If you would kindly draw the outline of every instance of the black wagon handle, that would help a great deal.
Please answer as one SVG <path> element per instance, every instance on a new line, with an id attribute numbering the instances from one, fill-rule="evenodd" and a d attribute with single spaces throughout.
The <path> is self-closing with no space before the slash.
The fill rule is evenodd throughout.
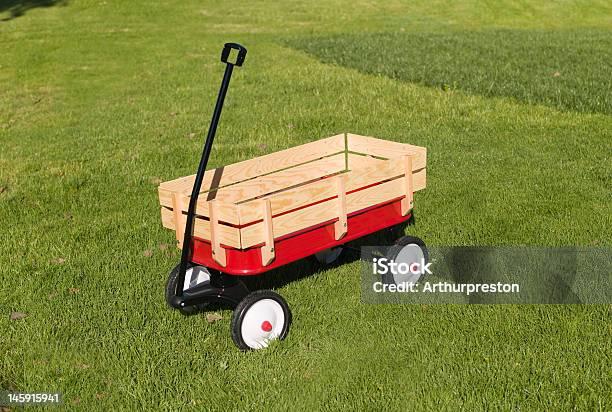
<path id="1" fill-rule="evenodd" d="M 221 61 L 226 64 L 224 75 L 219 92 L 201 158 L 199 164 L 191 194 L 186 221 L 181 258 L 177 280 L 175 295 L 179 297 L 183 294 L 184 281 L 186 272 L 192 255 L 192 236 L 197 202 L 211 150 L 222 109 L 234 66 L 241 66 L 245 60 L 247 49 L 243 46 L 237 43 L 225 43 L 224 47 L 221 54 Z M 228 62 L 232 49 L 237 50 L 238 54 L 235 62 Z"/>
<path id="2" fill-rule="evenodd" d="M 247 49 L 243 46 L 237 43 L 225 43 L 221 56 L 221 61 L 225 63 L 232 64 L 236 66 L 242 66 L 245 59 L 247 53 Z M 232 49 L 239 51 L 235 63 L 228 63 L 228 59 Z"/>

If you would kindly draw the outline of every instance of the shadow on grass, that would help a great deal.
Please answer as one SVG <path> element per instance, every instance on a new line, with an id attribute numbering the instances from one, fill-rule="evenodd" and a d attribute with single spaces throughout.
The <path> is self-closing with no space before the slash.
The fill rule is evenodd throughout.
<path id="1" fill-rule="evenodd" d="M 251 291 L 267 289 L 275 290 L 281 288 L 286 285 L 317 274 L 325 270 L 345 264 L 357 261 L 361 258 L 360 246 L 371 245 L 391 245 L 397 240 L 405 234 L 407 225 L 415 223 L 413 218 L 408 223 L 404 223 L 382 230 L 352 241 L 343 246 L 343 251 L 339 258 L 331 264 L 326 265 L 318 262 L 314 256 L 308 257 L 291 263 L 257 276 L 244 276 L 240 279 L 247 287 Z M 228 304 L 220 303 L 214 303 L 207 306 L 204 312 L 209 312 L 222 309 L 234 310 L 234 307 Z M 194 315 L 203 312 L 195 312 L 190 315 Z"/>
<path id="2" fill-rule="evenodd" d="M 280 288 L 288 284 L 316 274 L 320 272 L 331 268 L 356 261 L 361 259 L 360 246 L 373 245 L 390 245 L 405 234 L 408 223 L 403 223 L 391 227 L 351 241 L 344 245 L 342 253 L 336 261 L 327 265 L 317 262 L 314 256 L 303 259 L 278 268 L 265 273 L 259 276 L 243 277 L 243 280 L 250 290 L 269 289 L 275 289 Z"/>
<path id="3" fill-rule="evenodd" d="M 7 21 L 24 15 L 28 11 L 35 8 L 46 7 L 51 7 L 57 5 L 67 5 L 68 1 L 66 0 L 0 0 L 0 15 L 1 15 L 8 11 L 9 16 L 0 19 L 0 21 Z"/>
<path id="4" fill-rule="evenodd" d="M 611 66 L 612 30 L 576 29 L 572 30 L 495 30 L 436 33 L 389 33 L 345 34 L 311 38 L 301 38 L 286 40 L 288 46 L 309 53 L 322 61 L 358 70 L 366 74 L 384 75 L 397 80 L 416 83 L 449 91 L 456 89 L 489 97 L 510 97 L 533 104 L 543 104 L 564 110 L 612 114 L 612 81 L 610 75 Z"/>

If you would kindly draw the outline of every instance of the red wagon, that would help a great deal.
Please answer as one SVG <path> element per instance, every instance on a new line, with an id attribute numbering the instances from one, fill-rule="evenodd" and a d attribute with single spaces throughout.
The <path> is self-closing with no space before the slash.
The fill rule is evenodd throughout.
<path id="1" fill-rule="evenodd" d="M 314 254 L 322 263 L 330 263 L 338 257 L 342 245 L 352 240 L 407 221 L 411 217 L 414 192 L 426 187 L 426 148 L 383 140 L 350 133 L 343 133 L 299 146 L 212 170 L 205 170 L 233 67 L 241 65 L 246 54 L 244 47 L 228 42 L 222 53 L 222 61 L 228 64 L 197 174 L 161 183 L 158 189 L 163 227 L 175 230 L 179 247 L 183 249 L 181 263 L 171 272 L 166 289 L 166 299 L 171 306 L 187 313 L 199 310 L 209 302 L 225 302 L 236 306 L 232 322 L 232 336 L 239 349 L 265 348 L 270 340 L 285 338 L 289 328 L 291 313 L 284 299 L 276 293 L 269 290 L 250 292 L 240 280 L 240 276 L 256 275 Z M 425 245 L 418 238 L 404 238 L 399 244 L 416 259 L 426 254 Z M 234 64 L 227 61 L 233 48 L 238 52 Z"/>

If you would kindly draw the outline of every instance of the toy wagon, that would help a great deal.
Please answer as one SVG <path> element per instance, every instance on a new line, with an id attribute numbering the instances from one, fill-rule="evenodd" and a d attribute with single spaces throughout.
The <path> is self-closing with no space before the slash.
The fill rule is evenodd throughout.
<path id="1" fill-rule="evenodd" d="M 206 166 L 234 65 L 241 66 L 247 53 L 244 47 L 234 43 L 226 43 L 220 58 L 227 66 L 197 174 L 161 183 L 159 187 L 159 196 L 163 226 L 176 232 L 178 246 L 182 249 L 181 262 L 170 274 L 166 289 L 166 299 L 169 305 L 186 313 L 196 312 L 213 301 L 236 306 L 231 323 L 231 334 L 236 345 L 243 350 L 265 348 L 271 340 L 282 339 L 287 335 L 292 314 L 285 300 L 278 294 L 269 290 L 249 291 L 239 277 L 257 275 L 314 254 L 321 263 L 331 263 L 339 256 L 343 243 L 408 221 L 412 214 L 414 192 L 426 187 L 426 148 L 347 133 L 340 134 L 249 160 L 207 171 Z M 418 238 L 405 236 L 398 241 L 394 257 L 417 261 L 427 254 L 424 243 Z M 227 60 L 234 49 L 238 53 L 233 64 Z"/>

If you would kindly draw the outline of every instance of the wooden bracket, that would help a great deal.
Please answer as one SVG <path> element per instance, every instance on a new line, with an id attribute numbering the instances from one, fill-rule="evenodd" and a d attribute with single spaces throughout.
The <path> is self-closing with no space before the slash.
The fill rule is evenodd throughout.
<path id="1" fill-rule="evenodd" d="M 262 266 L 267 266 L 274 260 L 275 256 L 274 240 L 272 219 L 271 204 L 269 199 L 263 199 L 262 203 L 263 213 L 263 240 L 264 244 L 261 249 L 262 261 Z"/>
<path id="2" fill-rule="evenodd" d="M 172 202 L 174 218 L 176 239 L 178 248 L 182 249 L 183 245 L 183 241 L 185 228 L 185 220 L 182 212 L 183 208 L 183 201 L 184 195 L 181 193 L 174 192 L 172 198 Z"/>
<path id="3" fill-rule="evenodd" d="M 405 196 L 401 203 L 401 214 L 405 216 L 412 211 L 413 207 L 414 181 L 413 183 L 413 161 L 412 156 L 404 155 L 402 158 L 402 162 L 404 166 L 405 184 Z"/>
<path id="4" fill-rule="evenodd" d="M 219 227 L 218 212 L 217 208 L 218 206 L 215 200 L 208 201 L 209 206 L 210 228 L 211 239 L 212 257 L 220 266 L 225 267 L 227 263 L 226 254 L 225 249 L 221 247 L 219 239 Z"/>
<path id="5" fill-rule="evenodd" d="M 334 227 L 335 231 L 335 239 L 339 240 L 344 237 L 347 233 L 347 215 L 346 194 L 344 180 L 342 175 L 338 175 L 335 179 L 338 196 L 337 201 L 337 213 L 339 218 Z"/>

